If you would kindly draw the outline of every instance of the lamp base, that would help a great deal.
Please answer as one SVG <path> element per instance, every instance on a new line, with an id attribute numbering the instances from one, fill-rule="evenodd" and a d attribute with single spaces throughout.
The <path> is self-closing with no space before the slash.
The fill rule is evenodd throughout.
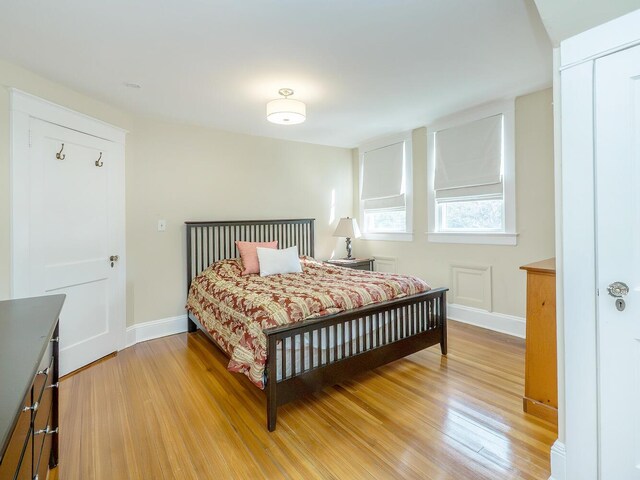
<path id="1" fill-rule="evenodd" d="M 353 258 L 352 255 L 351 239 L 348 237 L 346 239 L 346 247 L 347 255 L 346 259 L 350 260 L 351 259 Z"/>

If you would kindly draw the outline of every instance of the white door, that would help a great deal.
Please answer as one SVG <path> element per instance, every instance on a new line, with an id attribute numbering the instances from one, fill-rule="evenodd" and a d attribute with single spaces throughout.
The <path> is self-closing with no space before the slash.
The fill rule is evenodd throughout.
<path id="1" fill-rule="evenodd" d="M 60 318 L 60 374 L 64 375 L 119 349 L 124 342 L 124 284 L 122 275 L 124 222 L 123 207 L 123 158 L 122 145 L 36 119 L 30 119 L 31 148 L 29 156 L 30 184 L 29 256 L 30 260 L 29 282 L 32 295 L 65 293 L 67 297 Z M 110 256 L 118 256 L 118 260 L 110 261 Z"/>
<path id="2" fill-rule="evenodd" d="M 597 59 L 595 70 L 595 118 L 597 259 L 599 366 L 600 438 L 601 476 L 602 480 L 625 480 L 640 479 L 640 46 Z M 610 295 L 607 288 L 615 282 L 622 282 L 630 288 L 627 294 L 619 298 L 625 305 L 621 312 L 616 306 L 616 297 Z M 624 295 L 624 285 L 612 294 Z"/>

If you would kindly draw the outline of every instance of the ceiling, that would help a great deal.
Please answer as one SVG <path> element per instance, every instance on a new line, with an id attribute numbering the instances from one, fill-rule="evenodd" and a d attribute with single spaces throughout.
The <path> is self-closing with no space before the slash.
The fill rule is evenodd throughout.
<path id="1" fill-rule="evenodd" d="M 442 116 L 495 99 L 521 94 L 551 85 L 551 45 L 532 0 L 326 0 L 311 2 L 296 0 L 24 0 L 0 1 L 0 57 L 72 88 L 138 114 L 243 133 L 351 148 L 369 139 L 422 126 Z M 265 118 L 265 105 L 283 86 L 294 89 L 294 97 L 307 103 L 307 121 L 300 125 L 282 126 L 269 124 Z M 142 89 L 126 88 L 125 81 L 140 84 Z"/>
<path id="2" fill-rule="evenodd" d="M 538 9 L 543 22 L 554 45 L 558 45 L 563 40 L 613 19 L 640 8 L 640 0 L 535 0 Z"/>

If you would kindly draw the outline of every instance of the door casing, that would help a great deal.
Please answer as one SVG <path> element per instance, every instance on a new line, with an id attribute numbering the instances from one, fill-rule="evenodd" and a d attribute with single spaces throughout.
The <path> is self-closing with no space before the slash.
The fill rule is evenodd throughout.
<path id="1" fill-rule="evenodd" d="M 120 293 L 120 300 L 113 307 L 117 312 L 118 350 L 125 348 L 126 334 L 126 261 L 125 238 L 125 180 L 124 171 L 126 131 L 117 127 L 16 89 L 10 90 L 10 106 L 11 144 L 10 148 L 11 232 L 11 298 L 20 298 L 29 296 L 31 292 L 29 275 L 30 255 L 29 227 L 30 219 L 30 182 L 29 161 L 31 139 L 30 134 L 30 119 L 37 119 L 100 138 L 113 143 L 114 147 L 113 154 L 119 157 L 120 169 L 118 173 L 120 180 L 117 184 L 116 198 L 118 215 L 115 221 L 116 235 L 118 239 L 116 247 L 119 257 L 119 274 L 114 286 Z"/>
<path id="2" fill-rule="evenodd" d="M 564 424 L 559 424 L 559 445 L 554 445 L 556 457 L 552 459 L 552 479 L 567 479 L 596 480 L 600 475 L 599 446 L 597 307 L 596 266 L 595 183 L 593 75 L 594 63 L 597 59 L 640 44 L 640 9 L 629 14 L 561 42 L 559 63 L 560 79 L 560 105 L 554 120 L 560 126 L 561 142 L 560 154 L 554 159 L 561 173 L 559 210 L 562 224 L 557 260 L 562 270 L 562 282 L 558 289 L 563 298 L 559 338 L 564 340 L 559 346 L 559 368 L 565 368 L 559 375 L 559 388 L 564 390 L 564 404 L 560 403 L 560 418 L 564 418 Z"/>

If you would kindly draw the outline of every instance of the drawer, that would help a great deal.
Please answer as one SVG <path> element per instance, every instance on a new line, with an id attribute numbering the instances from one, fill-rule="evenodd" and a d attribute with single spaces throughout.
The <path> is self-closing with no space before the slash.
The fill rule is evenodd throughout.
<path id="1" fill-rule="evenodd" d="M 39 404 L 42 403 L 42 396 L 47 386 L 51 385 L 53 376 L 53 364 L 54 360 L 53 357 L 46 358 L 46 362 L 42 362 L 38 369 L 38 373 L 36 375 L 34 380 L 33 387 L 34 399 L 38 401 Z"/>
<path id="2" fill-rule="evenodd" d="M 28 440 L 25 448 L 23 457 L 22 457 L 19 470 L 15 478 L 17 480 L 32 480 L 33 474 L 33 464 L 32 466 L 33 458 L 33 438 L 31 434 L 31 430 L 29 430 Z"/>
<path id="3" fill-rule="evenodd" d="M 0 465 L 0 479 L 13 478 L 17 470 L 31 432 L 31 410 L 23 411 L 20 414 L 3 459 Z M 22 408 L 31 406 L 31 389 L 23 401 Z"/>
<path id="4" fill-rule="evenodd" d="M 352 267 L 351 268 L 355 270 L 360 270 L 369 271 L 371 270 L 371 266 L 368 262 L 367 264 L 354 266 Z"/>
<path id="5" fill-rule="evenodd" d="M 34 477 L 36 472 L 38 476 L 38 480 L 46 480 L 49 467 L 49 463 L 51 452 L 53 438 L 53 434 L 51 435 L 45 435 L 44 441 L 42 446 L 39 463 L 35 471 L 35 463 L 34 466 Z"/>
<path id="6" fill-rule="evenodd" d="M 44 370 L 46 368 L 50 365 L 53 355 L 53 343 L 54 342 L 50 341 L 47 346 L 45 353 L 42 358 L 38 368 L 38 371 Z"/>
<path id="7" fill-rule="evenodd" d="M 40 478 L 46 479 L 46 471 L 49 463 L 49 456 L 51 449 L 51 440 L 53 435 L 58 434 L 50 425 L 52 418 L 52 410 L 50 407 L 46 415 L 44 410 L 39 411 L 42 419 L 46 418 L 43 429 L 34 429 L 33 438 L 34 445 L 33 450 L 33 465 L 34 475 L 43 471 L 45 472 L 44 476 L 40 475 Z"/>
<path id="8" fill-rule="evenodd" d="M 36 383 L 40 383 L 39 390 L 40 393 L 38 399 L 38 409 L 34 412 L 34 416 L 33 420 L 34 424 L 34 431 L 42 430 L 46 428 L 52 406 L 53 390 L 52 384 L 53 376 L 53 371 L 51 367 L 48 371 L 47 375 L 39 374 L 36 377 L 38 382 L 34 382 L 34 395 L 36 391 Z"/>

